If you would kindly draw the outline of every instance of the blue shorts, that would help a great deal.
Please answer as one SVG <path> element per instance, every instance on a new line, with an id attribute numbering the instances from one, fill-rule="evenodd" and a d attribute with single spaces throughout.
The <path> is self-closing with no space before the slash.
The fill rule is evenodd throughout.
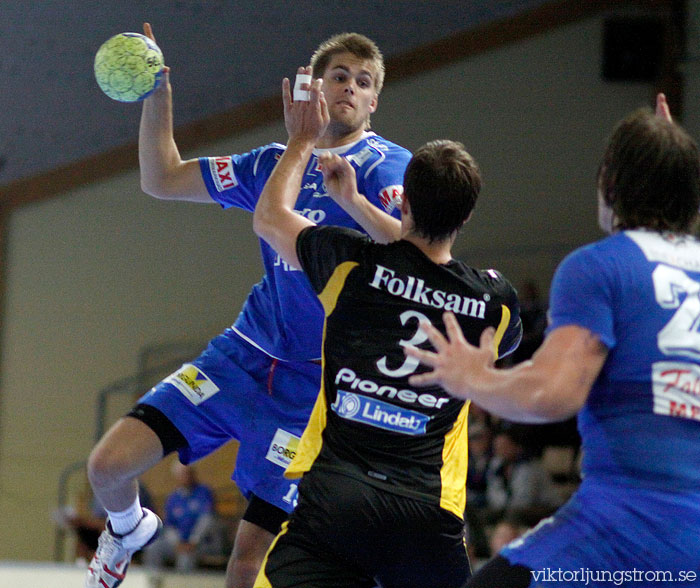
<path id="1" fill-rule="evenodd" d="M 554 516 L 544 520 L 532 531 L 503 548 L 499 554 L 513 564 L 524 565 L 532 570 L 533 579 L 530 586 L 568 586 L 582 588 L 586 586 L 700 586 L 700 568 L 698 556 L 700 541 L 700 495 L 696 492 L 677 492 L 642 489 L 616 481 L 607 483 L 585 479 L 578 491 Z"/>
<path id="2" fill-rule="evenodd" d="M 230 330 L 214 338 L 202 354 L 163 380 L 140 399 L 139 403 L 151 405 L 163 413 L 187 440 L 188 446 L 178 452 L 182 463 L 189 463 L 208 455 L 232 439 L 240 442 L 232 478 L 246 498 L 253 494 L 289 513 L 296 503 L 297 482 L 284 479 L 283 474 L 295 451 L 319 391 L 322 366 L 312 362 L 290 362 L 278 361 L 248 343 Z"/>

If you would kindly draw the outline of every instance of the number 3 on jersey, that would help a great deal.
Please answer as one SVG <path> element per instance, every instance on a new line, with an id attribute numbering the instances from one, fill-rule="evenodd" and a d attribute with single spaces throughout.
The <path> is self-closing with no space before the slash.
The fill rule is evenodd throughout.
<path id="1" fill-rule="evenodd" d="M 678 308 L 671 319 L 659 333 L 657 338 L 659 350 L 666 355 L 682 355 L 700 361 L 700 283 L 692 279 L 682 270 L 661 264 L 653 271 L 652 277 L 654 285 L 656 300 L 662 308 L 669 309 Z M 681 303 L 681 294 L 685 294 L 685 299 Z"/>
<path id="2" fill-rule="evenodd" d="M 430 322 L 425 315 L 416 311 L 410 310 L 402 313 L 400 316 L 401 323 L 405 326 L 409 320 L 416 319 L 416 331 L 410 339 L 399 341 L 399 345 L 403 347 L 410 345 L 417 346 L 427 340 L 427 335 L 420 327 L 420 321 Z M 376 364 L 380 372 L 387 376 L 397 378 L 406 376 L 414 372 L 420 363 L 418 359 L 411 357 L 407 357 L 401 366 L 395 369 L 390 369 L 388 366 L 387 356 L 383 356 Z"/>

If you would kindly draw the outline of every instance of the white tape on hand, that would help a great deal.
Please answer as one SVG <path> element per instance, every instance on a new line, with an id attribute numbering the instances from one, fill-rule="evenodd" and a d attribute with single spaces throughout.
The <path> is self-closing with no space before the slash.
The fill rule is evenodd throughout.
<path id="1" fill-rule="evenodd" d="M 312 76 L 307 74 L 297 74 L 296 76 L 293 93 L 293 101 L 310 101 L 310 94 L 309 90 L 305 90 L 301 89 L 301 84 L 306 84 L 310 85 L 312 81 Z"/>

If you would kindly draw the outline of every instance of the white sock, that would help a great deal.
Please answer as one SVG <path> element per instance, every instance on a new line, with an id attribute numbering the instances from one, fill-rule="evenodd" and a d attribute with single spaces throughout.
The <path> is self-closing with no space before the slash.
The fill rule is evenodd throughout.
<path id="1" fill-rule="evenodd" d="M 138 524 L 143 517 L 143 513 L 138 494 L 133 504 L 125 510 L 117 512 L 107 510 L 108 516 L 112 530 L 119 535 L 125 535 L 132 531 Z"/>

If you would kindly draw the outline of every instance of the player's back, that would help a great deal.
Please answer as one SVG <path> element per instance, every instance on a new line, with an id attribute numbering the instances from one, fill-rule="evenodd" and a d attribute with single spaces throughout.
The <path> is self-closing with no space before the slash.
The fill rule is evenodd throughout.
<path id="1" fill-rule="evenodd" d="M 692 238 L 641 230 L 635 230 L 617 234 L 585 249 L 589 271 L 597 272 L 601 290 L 610 302 L 609 335 L 602 338 L 609 349 L 608 358 L 579 417 L 579 424 L 584 444 L 584 475 L 603 477 L 613 477 L 651 488 L 697 491 L 700 486 L 700 382 L 700 242 Z"/>
<path id="2" fill-rule="evenodd" d="M 419 321 L 428 321 L 444 331 L 442 315 L 447 310 L 454 312 L 468 339 L 475 343 L 486 326 L 496 327 L 501 356 L 518 344 L 520 333 L 519 311 L 515 291 L 506 279 L 494 270 L 478 271 L 456 260 L 444 265 L 435 264 L 410 242 L 402 240 L 388 245 L 379 245 L 351 231 L 320 226 L 300 237 L 298 248 L 302 264 L 324 307 L 326 315 L 324 354 L 325 431 L 317 466 L 339 469 L 391 490 L 453 503 L 455 512 L 456 495 L 464 493 L 466 473 L 466 409 L 463 402 L 451 397 L 440 387 L 414 388 L 409 385 L 408 377 L 419 370 L 418 362 L 404 355 L 405 344 L 428 346 L 427 338 L 419 327 Z"/>

